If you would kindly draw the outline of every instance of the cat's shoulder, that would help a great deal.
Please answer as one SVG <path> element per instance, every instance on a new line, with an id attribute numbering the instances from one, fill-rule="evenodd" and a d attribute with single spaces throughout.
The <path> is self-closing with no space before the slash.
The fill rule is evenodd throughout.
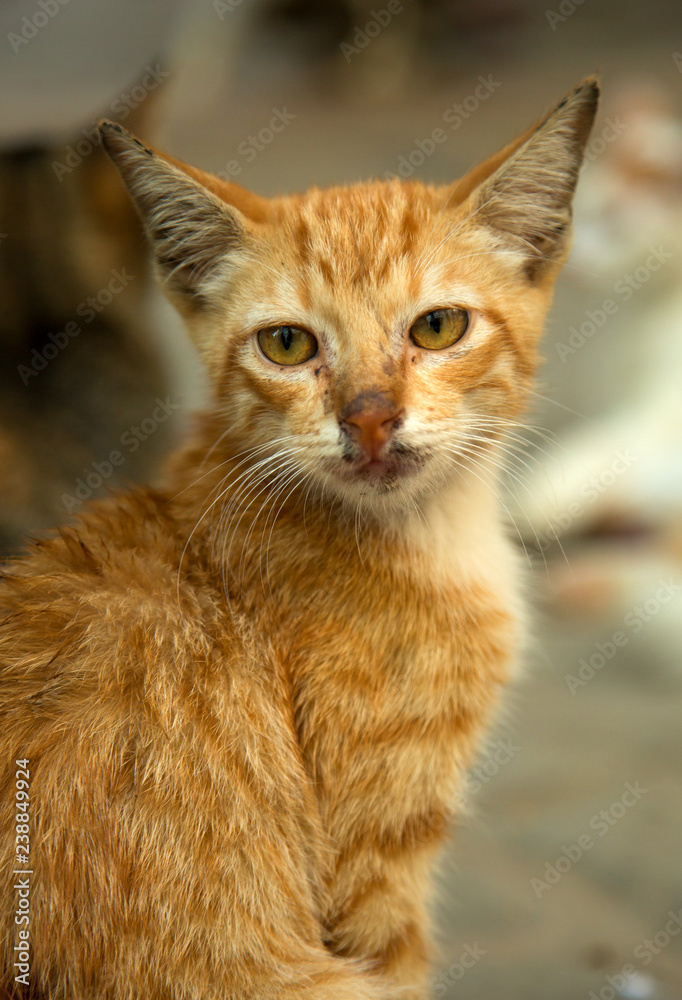
<path id="1" fill-rule="evenodd" d="M 9 562 L 0 582 L 0 753 L 10 744 L 23 747 L 26 755 L 35 758 L 51 753 L 60 767 L 69 768 L 67 748 L 73 742 L 97 756 L 105 734 L 111 746 L 124 744 L 133 729 L 148 735 L 171 732 L 176 717 L 191 715 L 199 689 L 206 699 L 229 680 L 245 659 L 244 633 L 227 612 L 218 587 L 194 566 L 178 587 L 178 569 L 185 539 L 162 494 L 136 489 L 87 506 L 78 522 L 34 542 L 27 554 Z"/>
<path id="2" fill-rule="evenodd" d="M 164 561 L 164 556 L 170 556 L 176 546 L 174 527 L 164 496 L 149 489 L 132 489 L 103 500 L 90 503 L 75 521 L 43 535 L 29 538 L 24 552 L 8 561 L 3 571 L 3 592 L 14 587 L 22 587 L 36 593 L 42 589 L 58 587 L 61 592 L 86 580 L 112 578 L 134 560 L 140 566 L 147 563 Z"/>
<path id="3" fill-rule="evenodd" d="M 206 618 L 204 605 L 217 604 L 207 580 L 195 573 L 192 584 L 178 579 L 185 539 L 174 519 L 166 496 L 151 489 L 136 489 L 90 504 L 76 522 L 31 542 L 26 552 L 8 563 L 0 578 L 0 636 L 15 632 L 30 632 L 34 643 L 44 642 L 51 633 L 103 635 L 143 627 L 149 630 L 173 629 L 180 620 L 189 631 L 193 620 L 198 625 Z"/>

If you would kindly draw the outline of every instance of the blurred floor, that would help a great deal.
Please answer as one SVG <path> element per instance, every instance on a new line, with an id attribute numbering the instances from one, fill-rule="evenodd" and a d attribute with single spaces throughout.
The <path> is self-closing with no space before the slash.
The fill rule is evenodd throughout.
<path id="1" fill-rule="evenodd" d="M 501 729 L 502 753 L 496 736 L 491 740 L 489 778 L 473 796 L 473 815 L 456 837 L 443 876 L 439 925 L 448 944 L 440 967 L 446 973 L 467 944 L 477 944 L 486 954 L 442 995 L 467 999 L 503 996 L 511 1000 L 571 1000 L 583 996 L 677 997 L 682 996 L 682 899 L 680 763 L 680 698 L 682 682 L 678 650 L 670 648 L 668 635 L 653 624 L 633 637 L 582 686 L 566 683 L 565 674 L 578 678 L 581 662 L 601 664 L 598 643 L 609 652 L 609 641 L 622 622 L 562 620 L 556 616 L 544 620 L 537 638 L 544 655 L 512 698 L 511 720 Z M 669 992 L 613 993 L 625 973 L 652 975 Z M 496 768 L 495 755 L 505 763 Z M 678 623 L 682 604 L 678 595 Z"/>

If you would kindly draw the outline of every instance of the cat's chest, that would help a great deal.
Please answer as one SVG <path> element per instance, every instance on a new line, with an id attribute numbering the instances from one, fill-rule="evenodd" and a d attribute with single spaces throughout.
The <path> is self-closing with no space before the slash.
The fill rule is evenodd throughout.
<path id="1" fill-rule="evenodd" d="M 276 628 L 284 642 L 295 682 L 324 678 L 330 684 L 350 685 L 355 702 L 380 712 L 389 697 L 393 709 L 412 713 L 436 708 L 454 688 L 466 690 L 470 667 L 479 661 L 481 669 L 501 655 L 501 650 L 486 660 L 485 647 L 502 639 L 502 633 L 516 629 L 520 615 L 516 554 L 500 531 L 455 534 L 440 530 L 419 538 L 365 553 L 352 545 L 345 559 L 325 559 L 322 551 L 301 562 L 288 578 Z M 321 697 L 324 692 L 319 683 L 314 689 Z"/>
<path id="2" fill-rule="evenodd" d="M 271 549 L 269 618 L 261 623 L 261 633 L 270 636 L 287 688 L 293 726 L 325 830 L 335 851 L 351 850 L 358 837 L 397 844 L 417 829 L 443 830 L 462 773 L 471 762 L 477 742 L 501 684 L 508 680 L 519 640 L 515 556 L 492 517 L 474 503 L 467 514 L 462 502 L 430 519 L 429 530 L 411 537 L 406 531 L 383 548 L 361 539 L 282 533 Z"/>
<path id="3" fill-rule="evenodd" d="M 434 566 L 429 574 L 427 565 L 417 560 L 412 564 L 386 564 L 381 568 L 341 567 L 323 583 L 311 570 L 288 611 L 282 640 L 298 737 L 317 788 L 330 790 L 331 797 L 368 794 L 372 797 L 391 796 L 399 785 L 402 796 L 418 798 L 435 793 L 445 796 L 455 768 L 465 763 L 475 730 L 482 724 L 499 684 L 506 679 L 516 643 L 516 615 L 508 593 L 500 592 L 484 574 L 469 577 Z"/>

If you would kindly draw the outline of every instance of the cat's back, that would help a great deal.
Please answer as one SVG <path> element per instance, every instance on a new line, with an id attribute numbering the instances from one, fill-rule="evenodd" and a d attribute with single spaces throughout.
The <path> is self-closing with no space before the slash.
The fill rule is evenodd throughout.
<path id="1" fill-rule="evenodd" d="M 135 702 L 148 697 L 159 670 L 182 672 L 192 663 L 205 658 L 217 643 L 229 645 L 237 638 L 228 616 L 220 612 L 208 581 L 195 568 L 193 581 L 185 577 L 179 586 L 178 571 L 184 543 L 163 495 L 150 490 L 137 490 L 91 505 L 77 525 L 63 528 L 53 535 L 33 542 L 26 555 L 10 562 L 0 580 L 0 714 L 11 726 L 14 719 L 22 740 L 42 722 L 72 716 L 97 706 L 100 713 L 109 701 L 111 710 L 127 696 Z"/>

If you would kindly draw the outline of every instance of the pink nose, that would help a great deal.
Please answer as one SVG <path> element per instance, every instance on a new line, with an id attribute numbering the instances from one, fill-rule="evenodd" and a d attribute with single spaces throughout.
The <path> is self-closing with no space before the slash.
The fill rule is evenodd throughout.
<path id="1" fill-rule="evenodd" d="M 361 448 L 370 461 L 378 459 L 382 448 L 390 438 L 398 422 L 404 411 L 393 404 L 388 404 L 384 406 L 362 409 L 358 412 L 346 417 L 342 422 L 349 434 Z"/>

